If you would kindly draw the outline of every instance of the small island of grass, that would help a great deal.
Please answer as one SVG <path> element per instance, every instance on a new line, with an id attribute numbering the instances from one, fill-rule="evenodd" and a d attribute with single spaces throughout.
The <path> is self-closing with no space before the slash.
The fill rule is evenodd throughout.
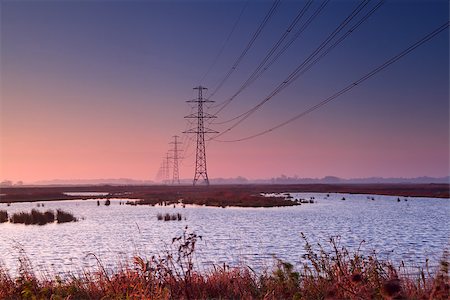
<path id="1" fill-rule="evenodd" d="M 58 209 L 56 213 L 52 210 L 48 210 L 44 212 L 34 209 L 32 209 L 31 212 L 19 212 L 13 213 L 9 219 L 7 211 L 0 211 L 0 223 L 4 223 L 9 220 L 10 223 L 30 225 L 43 225 L 56 222 L 59 223 L 75 222 L 78 221 L 71 213 Z"/>

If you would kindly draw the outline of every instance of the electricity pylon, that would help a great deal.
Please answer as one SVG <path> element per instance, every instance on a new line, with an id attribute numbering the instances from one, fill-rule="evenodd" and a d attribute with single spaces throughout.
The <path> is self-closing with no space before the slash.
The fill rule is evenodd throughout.
<path id="1" fill-rule="evenodd" d="M 164 170 L 164 161 L 162 161 L 157 173 L 155 178 L 157 181 L 161 181 L 162 182 L 164 178 L 165 171 Z"/>
<path id="2" fill-rule="evenodd" d="M 178 159 L 180 158 L 178 153 L 180 150 L 178 149 L 178 145 L 180 145 L 182 143 L 178 141 L 179 136 L 175 135 L 174 137 L 173 135 L 174 141 L 169 143 L 172 144 L 173 144 L 173 149 L 169 150 L 173 152 L 173 156 L 171 157 L 173 160 L 173 168 L 172 185 L 176 183 L 179 184 L 180 184 L 179 176 Z"/>
<path id="3" fill-rule="evenodd" d="M 197 137 L 196 158 L 194 179 L 193 180 L 194 187 L 202 177 L 204 184 L 209 185 L 209 181 L 207 172 L 205 138 L 204 139 L 205 133 L 218 133 L 218 132 L 204 127 L 204 119 L 214 118 L 216 117 L 203 111 L 203 103 L 210 103 L 215 102 L 204 98 L 203 97 L 203 90 L 206 90 L 207 88 L 200 86 L 194 88 L 194 90 L 198 90 L 198 98 L 193 100 L 185 101 L 191 103 L 197 103 L 197 113 L 185 116 L 185 118 L 197 118 L 197 127 L 183 132 L 184 133 L 196 133 Z"/>
<path id="4" fill-rule="evenodd" d="M 171 181 L 169 181 L 170 171 L 170 161 L 169 152 L 166 153 L 166 158 L 165 156 L 164 161 L 163 166 L 164 164 L 163 171 L 164 177 L 163 181 L 166 185 L 167 184 Z"/>

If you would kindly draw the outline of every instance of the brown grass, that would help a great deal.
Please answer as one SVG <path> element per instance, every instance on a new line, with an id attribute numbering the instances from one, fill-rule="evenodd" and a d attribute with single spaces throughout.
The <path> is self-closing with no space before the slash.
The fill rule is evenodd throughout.
<path id="1" fill-rule="evenodd" d="M 368 194 L 421 197 L 431 197 L 450 198 L 450 184 L 284 184 L 276 184 L 272 185 L 266 184 L 250 184 L 248 185 L 213 185 L 208 187 L 176 186 L 79 186 L 63 187 L 65 186 L 19 187 L 2 188 L 2 194 L 0 198 L 0 203 L 59 200 L 72 199 L 92 199 L 92 196 L 70 196 L 63 194 L 69 189 L 74 192 L 107 192 L 108 195 L 94 197 L 99 199 L 116 198 L 143 199 L 146 204 L 155 205 L 162 202 L 175 203 L 180 199 L 184 199 L 186 204 L 195 204 L 217 206 L 258 206 L 258 207 L 295 205 L 292 201 L 279 198 L 262 198 L 259 193 L 281 193 L 288 192 L 293 193 L 306 192 Z"/>
<path id="2" fill-rule="evenodd" d="M 74 217 L 74 215 L 68 212 L 66 212 L 60 209 L 57 210 L 56 219 L 57 223 L 75 222 L 79 221 Z"/>
<path id="3" fill-rule="evenodd" d="M 3 223 L 8 221 L 8 215 L 7 211 L 3 210 L 0 210 L 0 223 Z"/>
<path id="4" fill-rule="evenodd" d="M 299 203 L 283 197 L 266 197 L 261 195 L 261 193 L 251 189 L 240 188 L 234 189 L 229 187 L 199 188 L 185 187 L 181 190 L 174 189 L 173 191 L 167 190 L 139 193 L 134 195 L 142 200 L 137 202 L 137 204 L 146 205 L 159 205 L 164 206 L 178 204 L 180 201 L 184 204 L 188 204 L 221 207 L 233 206 L 242 207 L 265 207 L 288 206 L 292 206 L 299 205 Z"/>
<path id="5" fill-rule="evenodd" d="M 44 212 L 34 209 L 32 209 L 31 212 L 21 212 L 13 213 L 9 219 L 10 223 L 18 223 L 28 225 L 43 225 L 57 221 L 57 223 L 71 222 L 78 221 L 72 214 L 59 209 L 57 211 L 56 216 L 53 210 L 48 210 Z"/>
<path id="6" fill-rule="evenodd" d="M 44 225 L 48 223 L 51 223 L 55 221 L 55 216 L 53 211 L 49 210 L 45 212 L 41 212 L 35 209 L 32 209 L 31 212 L 23 212 L 13 213 L 10 219 L 11 224 L 12 223 L 19 223 L 27 225 Z"/>
<path id="7" fill-rule="evenodd" d="M 181 221 L 182 219 L 182 215 L 179 213 L 170 214 L 168 213 L 164 214 L 158 213 L 157 216 L 157 220 L 170 221 L 176 221 L 174 220 Z"/>
<path id="8" fill-rule="evenodd" d="M 448 257 L 444 255 L 440 268 L 434 272 L 420 271 L 417 275 L 409 276 L 403 268 L 396 268 L 389 262 L 380 261 L 375 255 L 364 256 L 356 252 L 351 254 L 339 244 L 339 238 L 333 238 L 329 241 L 333 251 L 327 252 L 321 247 L 314 249 L 304 236 L 306 252 L 298 271 L 288 262 L 279 261 L 273 270 L 257 274 L 248 267 L 231 268 L 225 265 L 202 273 L 197 271 L 194 265 L 194 253 L 197 241 L 202 237 L 185 231 L 182 235 L 174 238 L 170 250 L 163 254 L 146 259 L 136 256 L 132 262 L 110 275 L 100 263 L 97 271 L 92 272 L 86 271 L 80 276 L 70 275 L 63 279 L 49 276 L 42 278 L 36 276 L 29 261 L 22 257 L 19 261 L 19 276 L 11 277 L 5 269 L 0 267 L 0 299 L 330 299 L 448 299 L 449 291 Z"/>

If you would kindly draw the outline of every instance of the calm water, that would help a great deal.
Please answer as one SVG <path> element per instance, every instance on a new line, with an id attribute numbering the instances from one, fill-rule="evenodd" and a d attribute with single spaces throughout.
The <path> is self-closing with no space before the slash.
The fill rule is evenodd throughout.
<path id="1" fill-rule="evenodd" d="M 343 245 L 355 250 L 364 239 L 363 250 L 367 254 L 376 249 L 381 258 L 388 258 L 397 263 L 403 260 L 407 265 L 424 265 L 425 259 L 429 258 L 432 265 L 437 263 L 444 249 L 449 249 L 449 227 L 450 203 L 448 199 L 423 198 L 401 198 L 401 202 L 397 202 L 397 197 L 374 195 L 375 200 L 368 199 L 368 195 L 331 194 L 311 193 L 292 194 L 295 198 L 315 199 L 316 203 L 284 208 L 239 208 L 135 206 L 119 205 L 120 199 L 113 199 L 111 206 L 97 206 L 96 200 L 46 202 L 44 209 L 35 203 L 20 203 L 10 205 L 0 204 L 0 209 L 10 212 L 27 211 L 33 208 L 42 210 L 62 208 L 83 219 L 76 223 L 37 225 L 0 224 L 0 259 L 13 274 L 16 269 L 19 250 L 23 249 L 31 261 L 35 269 L 53 273 L 75 272 L 95 264 L 94 254 L 108 267 L 114 268 L 119 260 L 124 260 L 136 254 L 148 257 L 163 251 L 170 245 L 172 238 L 180 234 L 185 226 L 204 237 L 198 244 L 196 258 L 200 268 L 207 268 L 214 264 L 226 263 L 230 265 L 245 264 L 259 270 L 273 265 L 275 257 L 297 264 L 303 253 L 304 242 L 300 237 L 301 231 L 314 243 L 326 244 L 329 237 L 339 235 Z M 173 213 L 180 212 L 187 220 L 166 222 L 156 220 L 156 214 L 167 212 Z"/>

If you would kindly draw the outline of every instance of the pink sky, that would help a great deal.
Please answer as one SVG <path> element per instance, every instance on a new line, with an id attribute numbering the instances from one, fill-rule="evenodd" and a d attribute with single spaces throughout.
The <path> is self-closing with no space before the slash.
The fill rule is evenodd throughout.
<path id="1" fill-rule="evenodd" d="M 20 2 L 2 1 L 0 121 L 0 180 L 32 182 L 40 180 L 64 179 L 124 178 L 154 180 L 173 135 L 181 135 L 186 125 L 184 116 L 191 112 L 186 101 L 195 97 L 194 87 L 210 65 L 231 27 L 229 16 L 240 10 L 239 1 L 210 4 L 198 3 L 171 5 L 158 2 L 118 2 L 112 5 L 94 2 Z M 209 178 L 242 176 L 252 179 L 277 177 L 281 175 L 318 178 L 330 175 L 346 178 L 381 176 L 388 177 L 449 176 L 448 30 L 372 79 L 321 109 L 276 131 L 248 141 L 237 143 L 210 142 L 207 151 Z M 244 137 L 271 127 L 301 112 L 334 93 L 407 47 L 448 19 L 448 3 L 435 2 L 428 4 L 419 1 L 408 6 L 402 2 L 388 3 L 343 45 L 238 127 L 222 137 L 228 139 Z M 223 111 L 218 119 L 223 121 L 243 112 L 263 99 L 321 40 L 352 8 L 355 2 L 333 2 L 300 41 L 265 74 Z M 257 42 L 215 99 L 220 102 L 231 96 L 251 72 L 295 14 L 301 3 L 294 1 L 283 4 Z M 246 14 L 229 44 L 203 84 L 213 90 L 248 41 L 266 10 L 266 2 L 255 2 Z M 181 178 L 192 178 L 194 173 L 192 144 L 180 168 Z M 210 125 L 214 130 L 223 131 L 227 126 Z"/>

